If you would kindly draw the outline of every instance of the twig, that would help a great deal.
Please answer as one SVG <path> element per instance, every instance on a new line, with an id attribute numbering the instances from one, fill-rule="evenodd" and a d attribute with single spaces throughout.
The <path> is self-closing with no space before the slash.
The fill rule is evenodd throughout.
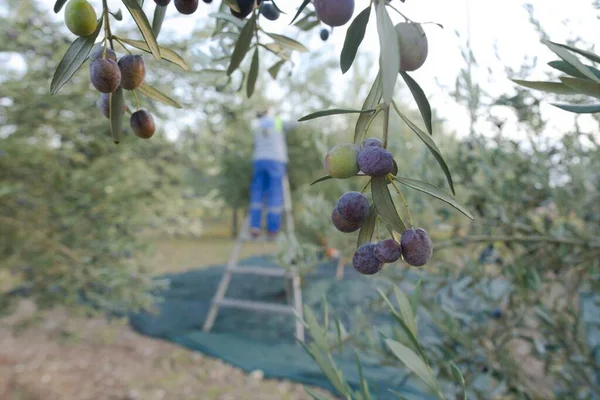
<path id="1" fill-rule="evenodd" d="M 540 242 L 544 243 L 563 244 L 575 246 L 579 246 L 593 248 L 600 248 L 600 243 L 587 242 L 587 241 L 571 239 L 565 239 L 542 236 L 518 236 L 500 235 L 496 236 L 492 235 L 478 235 L 474 236 L 466 236 L 461 238 L 451 239 L 440 243 L 436 246 L 436 250 L 446 248 L 452 247 L 463 244 L 473 243 L 492 242 L 496 241 L 501 242 L 536 243 Z"/>

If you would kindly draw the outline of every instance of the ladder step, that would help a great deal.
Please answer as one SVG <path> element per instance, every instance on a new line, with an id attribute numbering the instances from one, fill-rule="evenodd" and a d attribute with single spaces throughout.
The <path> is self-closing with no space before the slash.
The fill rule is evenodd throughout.
<path id="1" fill-rule="evenodd" d="M 263 311 L 275 313 L 292 314 L 294 313 L 294 309 L 292 306 L 261 302 L 245 300 L 241 300 L 228 298 L 224 298 L 220 300 L 215 300 L 215 303 L 222 307 L 236 308 L 243 309 L 259 311 Z"/>
<path id="2" fill-rule="evenodd" d="M 284 277 L 288 275 L 288 271 L 282 268 L 275 268 L 255 266 L 244 266 L 240 267 L 232 267 L 227 270 L 232 273 L 243 274 L 250 274 L 263 276 Z"/>

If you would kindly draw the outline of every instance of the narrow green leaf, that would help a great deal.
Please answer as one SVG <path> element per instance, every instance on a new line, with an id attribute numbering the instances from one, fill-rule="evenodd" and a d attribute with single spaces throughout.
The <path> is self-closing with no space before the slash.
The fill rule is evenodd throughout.
<path id="1" fill-rule="evenodd" d="M 400 233 L 404 232 L 406 230 L 406 226 L 398 214 L 387 185 L 386 177 L 379 177 L 377 178 L 372 178 L 371 183 L 373 202 L 379 214 L 394 230 Z"/>
<path id="2" fill-rule="evenodd" d="M 148 97 L 179 109 L 184 107 L 175 100 L 153 87 L 146 83 L 143 83 L 138 89 L 141 93 Z"/>
<path id="3" fill-rule="evenodd" d="M 230 8 L 238 13 L 241 12 L 239 6 L 237 2 L 237 0 L 223 0 L 223 3 Z"/>
<path id="4" fill-rule="evenodd" d="M 390 339 L 386 339 L 386 344 L 394 354 L 401 362 L 421 379 L 424 383 L 437 393 L 439 390 L 438 384 L 436 379 L 428 365 L 415 353 L 409 348 L 400 343 Z"/>
<path id="5" fill-rule="evenodd" d="M 553 42 L 546 40 L 541 40 L 545 45 L 562 59 L 571 65 L 583 74 L 593 81 L 600 82 L 600 78 L 588 70 L 584 64 L 583 64 L 572 54 L 563 46 L 557 44 Z"/>
<path id="6" fill-rule="evenodd" d="M 336 317 L 335 321 L 337 337 L 337 346 L 338 344 L 340 354 L 342 354 L 343 353 L 344 341 L 342 337 L 342 331 L 341 324 L 339 320 L 340 319 Z"/>
<path id="7" fill-rule="evenodd" d="M 586 75 L 583 74 L 573 67 L 568 63 L 562 60 L 555 60 L 557 61 L 552 61 L 548 63 L 549 66 L 569 75 L 577 78 L 588 79 Z M 585 66 L 593 73 L 600 78 L 600 70 L 590 66 Z"/>
<path id="8" fill-rule="evenodd" d="M 172 63 L 187 71 L 191 68 L 189 66 L 181 56 L 174 51 L 170 49 L 165 47 L 159 46 L 162 59 Z M 137 40 L 118 37 L 118 41 L 119 40 L 136 48 L 146 52 L 151 53 L 151 51 L 146 42 Z"/>
<path id="9" fill-rule="evenodd" d="M 560 104 L 552 103 L 552 105 L 563 110 L 579 114 L 598 113 L 600 112 L 600 104 L 582 105 Z"/>
<path id="10" fill-rule="evenodd" d="M 102 26 L 102 19 L 99 19 L 97 28 L 90 36 L 84 37 L 80 37 L 73 42 L 58 65 L 53 77 L 50 87 L 50 93 L 53 95 L 57 93 L 71 78 L 79 69 L 89 56 L 90 52 L 94 46 L 95 41 L 98 36 Z"/>
<path id="11" fill-rule="evenodd" d="M 347 391 L 345 387 L 344 383 L 336 372 L 334 368 L 325 357 L 322 352 L 312 342 L 310 346 L 311 348 L 310 350 L 304 343 L 300 342 L 300 343 L 305 349 L 313 358 L 319 366 L 329 381 L 334 387 L 338 391 L 343 394 Z"/>
<path id="12" fill-rule="evenodd" d="M 152 30 L 155 37 L 156 39 L 159 36 L 166 13 L 167 9 L 167 6 L 162 6 L 156 5 L 153 18 L 152 25 Z M 162 55 L 162 48 L 161 50 L 161 57 Z"/>
<path id="13" fill-rule="evenodd" d="M 254 33 L 256 25 L 256 14 L 253 14 L 251 18 L 247 22 L 242 29 L 239 36 L 232 54 L 230 63 L 227 72 L 228 75 L 231 75 L 240 65 L 249 49 Z"/>
<path id="14" fill-rule="evenodd" d="M 593 62 L 600 63 L 600 56 L 597 55 L 588 51 L 571 46 L 563 44 L 556 43 L 554 42 L 550 42 L 557 46 L 567 49 L 576 53 L 583 56 L 584 57 Z"/>
<path id="15" fill-rule="evenodd" d="M 387 11 L 385 2 L 379 1 L 376 5 L 377 26 L 380 46 L 380 68 L 382 80 L 383 94 L 383 100 L 384 104 L 389 105 L 392 100 L 400 66 L 400 56 L 399 43 L 393 23 Z"/>
<path id="16" fill-rule="evenodd" d="M 286 13 L 282 10 L 281 10 L 274 0 L 271 0 L 271 2 L 276 9 L 282 14 L 287 15 L 287 13 Z"/>
<path id="17" fill-rule="evenodd" d="M 396 161 L 394 158 L 393 163 L 393 168 L 391 172 L 392 175 L 395 176 L 397 175 L 398 171 L 398 166 Z"/>
<path id="18" fill-rule="evenodd" d="M 598 98 L 600 98 L 600 83 L 594 82 L 587 79 L 583 79 L 568 77 L 560 77 L 561 82 L 578 93 Z"/>
<path id="19" fill-rule="evenodd" d="M 308 326 L 309 332 L 317 346 L 320 350 L 325 351 L 328 349 L 328 343 L 326 333 L 321 327 L 318 323 L 315 314 L 309 306 L 305 305 L 304 308 L 304 317 L 306 322 Z"/>
<path id="20" fill-rule="evenodd" d="M 376 224 L 377 217 L 378 215 L 374 204 L 372 204 L 370 208 L 369 215 L 367 219 L 361 228 L 359 232 L 357 243 L 357 247 L 359 247 L 363 244 L 370 242 L 373 236 Z"/>
<path id="21" fill-rule="evenodd" d="M 341 69 L 344 74 L 349 70 L 356 56 L 358 49 L 364 38 L 371 11 L 371 5 L 370 5 L 358 14 L 349 27 L 346 34 L 344 43 L 340 58 L 340 65 Z"/>
<path id="22" fill-rule="evenodd" d="M 118 9 L 116 13 L 111 11 L 108 12 L 118 21 L 122 21 L 123 17 L 121 10 L 122 9 Z"/>
<path id="23" fill-rule="evenodd" d="M 414 189 L 430 195 L 443 201 L 455 208 L 469 218 L 473 220 L 475 218 L 468 211 L 465 207 L 460 204 L 454 197 L 442 189 L 430 183 L 418 180 L 408 178 L 400 177 L 395 177 L 395 180 L 405 185 Z"/>
<path id="24" fill-rule="evenodd" d="M 444 159 L 443 158 L 439 149 L 431 137 L 424 132 L 422 130 L 406 117 L 396 108 L 396 110 L 399 115 L 410 128 L 425 144 L 438 162 L 444 173 L 446 177 L 450 187 L 453 195 L 456 195 L 450 171 Z"/>
<path id="25" fill-rule="evenodd" d="M 409 76 L 407 72 L 401 71 L 400 73 L 411 92 L 417 104 L 422 117 L 429 134 L 432 134 L 432 112 L 431 107 L 427 98 L 423 90 L 413 78 Z"/>
<path id="26" fill-rule="evenodd" d="M 119 88 L 114 92 L 110 94 L 109 99 L 109 111 L 111 131 L 113 140 L 117 145 L 120 141 L 120 137 L 122 132 L 123 127 L 123 123 L 124 113 L 123 114 L 124 98 L 123 89 Z"/>
<path id="27" fill-rule="evenodd" d="M 273 79 L 276 79 L 279 72 L 282 66 L 284 65 L 285 61 L 286 60 L 280 60 L 268 69 L 269 74 L 270 74 Z"/>
<path id="28" fill-rule="evenodd" d="M 398 286 L 394 286 L 394 291 L 398 305 L 400 314 L 403 320 L 413 336 L 417 337 L 417 329 L 416 322 L 412 307 L 408 298 L 402 290 Z"/>
<path id="29" fill-rule="evenodd" d="M 328 110 L 323 110 L 312 113 L 307 115 L 303 117 L 298 120 L 300 122 L 317 118 L 326 116 L 342 114 L 357 113 L 369 113 L 375 111 L 375 109 L 360 110 L 352 109 L 332 109 Z"/>
<path id="30" fill-rule="evenodd" d="M 319 178 L 312 182 L 309 186 L 311 186 L 317 183 L 331 179 L 333 179 L 330 175 L 326 175 L 324 176 Z"/>
<path id="31" fill-rule="evenodd" d="M 235 25 L 239 28 L 243 28 L 244 24 L 244 21 L 236 17 L 229 13 L 219 12 L 215 12 L 217 13 L 213 13 L 209 14 L 209 17 L 211 17 L 229 22 L 233 23 Z"/>
<path id="32" fill-rule="evenodd" d="M 312 1 L 310 0 L 304 0 L 300 7 L 299 8 L 296 14 L 290 23 L 290 25 L 294 23 L 294 22 L 297 18 L 302 12 L 307 5 Z"/>
<path id="33" fill-rule="evenodd" d="M 419 303 L 420 291 L 422 283 L 422 279 L 419 279 L 411 296 L 410 301 L 411 306 L 414 314 L 416 315 Z"/>
<path id="34" fill-rule="evenodd" d="M 249 99 L 253 95 L 259 71 L 259 54 L 258 47 L 256 47 L 252 60 L 250 68 L 248 75 L 247 86 L 247 96 Z"/>
<path id="35" fill-rule="evenodd" d="M 54 11 L 55 13 L 59 13 L 65 4 L 66 4 L 68 0 L 57 0 L 55 3 L 54 7 Z"/>
<path id="36" fill-rule="evenodd" d="M 362 109 L 374 109 L 379 103 L 382 97 L 382 87 L 381 72 L 378 73 L 368 94 L 363 104 Z M 361 114 L 358 119 L 355 128 L 354 143 L 358 143 L 362 140 L 363 133 L 370 120 L 373 116 L 373 114 Z"/>
<path id="37" fill-rule="evenodd" d="M 122 0 L 122 1 L 129 11 L 137 25 L 149 48 L 155 59 L 160 60 L 161 58 L 161 52 L 157 43 L 151 26 L 141 6 L 137 1 L 133 0 Z"/>
<path id="38" fill-rule="evenodd" d="M 452 361 L 451 360 L 450 365 L 451 369 L 455 379 L 459 382 L 463 392 L 463 400 L 467 400 L 467 394 L 465 381 L 462 373 L 456 364 Z"/>
<path id="39" fill-rule="evenodd" d="M 577 94 L 576 91 L 571 88 L 560 82 L 554 82 L 532 81 L 528 81 L 516 79 L 510 79 L 519 85 L 532 89 L 541 91 L 549 93 L 560 94 Z"/>
<path id="40" fill-rule="evenodd" d="M 402 400 L 409 400 L 408 398 L 398 392 L 391 389 L 388 389 L 389 391 L 397 397 L 397 399 Z"/>
<path id="41" fill-rule="evenodd" d="M 314 400 L 331 400 L 330 398 L 326 396 L 319 393 L 313 391 L 307 387 L 304 387 L 304 389 L 308 395 L 309 394 L 313 399 Z"/>
<path id="42" fill-rule="evenodd" d="M 306 15 L 301 19 L 297 21 L 294 25 L 298 28 L 304 31 L 309 31 L 321 23 L 321 21 L 317 19 L 315 14 L 316 13 L 312 12 Z"/>
<path id="43" fill-rule="evenodd" d="M 357 353 L 355 349 L 354 353 L 355 361 L 357 366 L 361 388 L 361 393 L 364 399 L 367 400 L 371 400 L 371 396 L 368 387 L 368 385 L 364 377 L 361 364 Z"/>
<path id="44" fill-rule="evenodd" d="M 267 32 L 266 34 L 273 39 L 278 43 L 285 47 L 302 52 L 308 52 L 309 50 L 301 43 L 293 39 L 286 36 Z"/>

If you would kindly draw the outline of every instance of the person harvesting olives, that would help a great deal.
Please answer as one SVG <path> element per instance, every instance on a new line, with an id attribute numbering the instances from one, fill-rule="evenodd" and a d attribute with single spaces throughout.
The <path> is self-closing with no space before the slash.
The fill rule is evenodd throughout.
<path id="1" fill-rule="evenodd" d="M 265 107 L 258 112 L 252 126 L 254 137 L 253 164 L 253 173 L 250 188 L 250 201 L 249 222 L 251 235 L 256 238 L 260 235 L 263 209 L 263 203 L 266 199 L 267 211 L 266 230 L 269 238 L 273 239 L 279 231 L 281 224 L 281 215 L 284 207 L 283 190 L 283 180 L 286 176 L 288 157 L 285 133 L 296 128 L 298 122 L 292 121 L 283 121 L 281 117 L 275 115 L 270 107 Z"/>

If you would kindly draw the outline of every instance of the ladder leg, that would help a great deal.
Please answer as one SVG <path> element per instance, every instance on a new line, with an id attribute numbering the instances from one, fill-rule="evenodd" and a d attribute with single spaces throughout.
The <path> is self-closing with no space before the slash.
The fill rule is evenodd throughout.
<path id="1" fill-rule="evenodd" d="M 286 174 L 283 181 L 284 207 L 285 216 L 286 232 L 288 234 L 292 234 L 294 230 L 294 226 L 292 213 L 291 198 L 290 188 L 288 176 Z"/>
<path id="2" fill-rule="evenodd" d="M 230 269 L 236 266 L 238 257 L 243 243 L 243 235 L 247 233 L 249 221 L 247 217 L 246 220 L 239 235 L 234 248 L 227 265 L 223 276 L 219 284 L 216 292 L 212 300 L 211 305 L 203 326 L 203 331 L 209 332 L 212 328 L 216 319 L 219 307 L 218 302 L 223 299 L 228 288 L 231 278 L 231 274 Z"/>
<path id="3" fill-rule="evenodd" d="M 303 310 L 302 297 L 300 283 L 300 277 L 296 269 L 293 270 L 293 282 L 292 280 L 294 299 L 294 307 L 300 319 L 296 319 L 296 338 L 302 342 L 306 341 L 305 340 L 304 334 L 303 315 Z"/>

